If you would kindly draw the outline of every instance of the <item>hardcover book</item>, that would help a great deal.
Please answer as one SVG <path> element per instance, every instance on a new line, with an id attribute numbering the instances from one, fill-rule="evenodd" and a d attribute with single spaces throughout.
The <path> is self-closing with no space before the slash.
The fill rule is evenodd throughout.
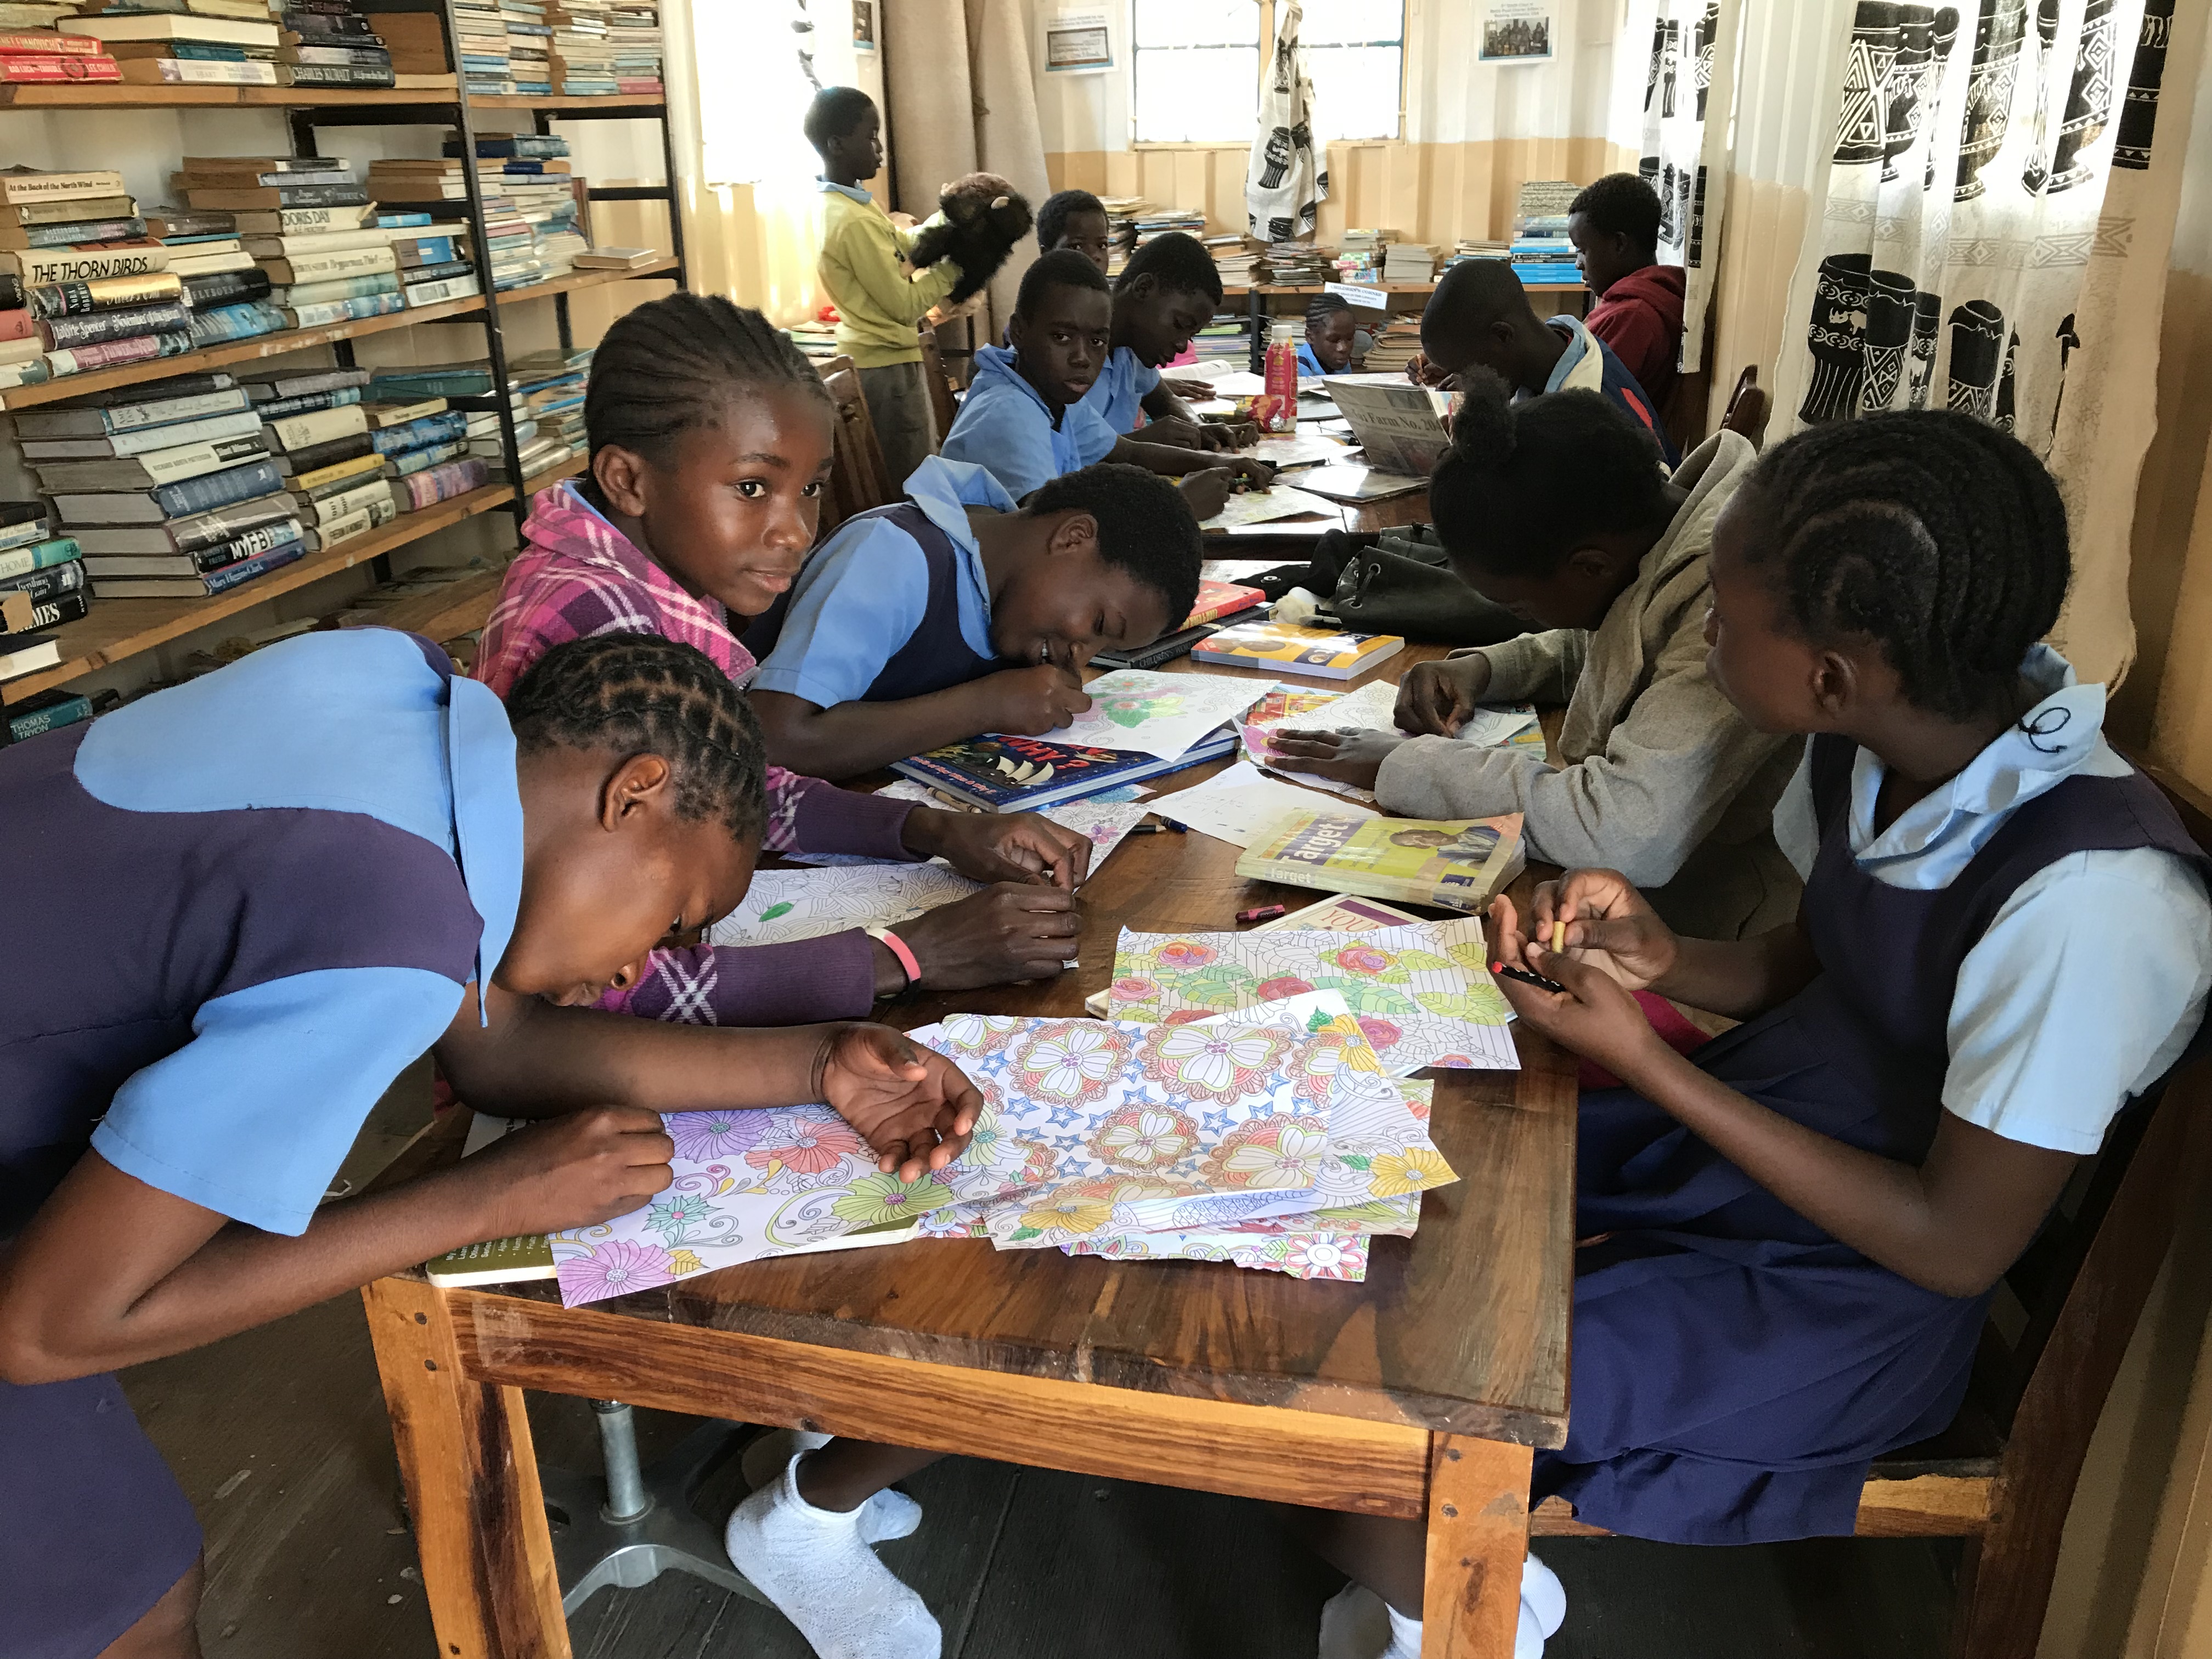
<path id="1" fill-rule="evenodd" d="M 1223 727 L 1170 761 L 1139 752 L 1091 748 L 1014 735 L 990 735 L 934 750 L 893 764 L 892 770 L 938 791 L 991 811 L 1032 811 L 1170 773 L 1231 751 L 1237 742 L 1232 728 Z"/>
<path id="2" fill-rule="evenodd" d="M 1238 876 L 1479 913 L 1522 869 L 1526 859 L 1520 813 L 1453 822 L 1376 817 L 1327 806 L 1294 811 L 1262 830 L 1236 863 Z"/>
<path id="3" fill-rule="evenodd" d="M 1194 660 L 1334 679 L 1347 679 L 1403 650 L 1406 641 L 1401 636 L 1351 633 L 1267 622 L 1255 622 L 1226 628 L 1194 646 L 1191 654 Z"/>

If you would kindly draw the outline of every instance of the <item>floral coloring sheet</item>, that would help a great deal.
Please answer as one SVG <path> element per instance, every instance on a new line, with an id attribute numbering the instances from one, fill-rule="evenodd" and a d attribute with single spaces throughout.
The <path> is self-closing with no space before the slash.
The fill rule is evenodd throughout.
<path id="1" fill-rule="evenodd" d="M 1090 867 L 1092 872 L 1146 814 L 1146 809 L 1134 805 L 1139 795 L 1135 786 L 1123 786 L 1121 789 L 1042 809 L 1038 815 L 1087 836 L 1095 847 Z M 971 810 L 951 807 L 921 784 L 902 778 L 877 793 L 890 799 L 910 799 L 943 810 Z M 786 855 L 793 862 L 821 866 L 845 866 L 894 862 L 858 854 L 794 853 Z"/>
<path id="2" fill-rule="evenodd" d="M 1322 805 L 1320 799 L 1296 785 L 1267 775 L 1241 758 L 1207 780 L 1163 797 L 1153 804 L 1163 816 L 1240 848 L 1248 848 L 1289 813 Z M 1364 817 L 1380 816 L 1373 808 L 1355 805 L 1344 809 Z"/>
<path id="3" fill-rule="evenodd" d="M 1174 760 L 1224 723 L 1232 720 L 1274 687 L 1272 682 L 1213 674 L 1169 674 L 1129 668 L 1105 674 L 1083 688 L 1093 700 L 1091 708 L 1045 736 L 1053 743 L 1146 753 L 1162 759 Z"/>
<path id="4" fill-rule="evenodd" d="M 1321 988 L 1340 991 L 1388 1069 L 1401 1073 L 1431 1066 L 1518 1070 L 1517 1053 L 1508 1029 L 1511 1011 L 1488 973 L 1480 920 L 1470 917 L 1363 933 L 1288 930 L 1227 933 L 1143 933 L 1124 929 L 1119 942 L 1109 1003 L 1112 1018 L 1150 1022 L 1243 1011 Z"/>
<path id="5" fill-rule="evenodd" d="M 1254 762 L 1304 785 L 1335 793 L 1368 806 L 1376 805 L 1372 791 L 1301 770 L 1275 757 L 1271 745 L 1274 732 L 1285 728 L 1346 732 L 1369 730 L 1396 732 L 1395 709 L 1399 687 L 1379 679 L 1344 696 L 1279 689 L 1247 712 L 1240 726 L 1245 754 Z M 1544 740 L 1534 705 L 1521 703 L 1477 708 L 1457 732 L 1457 741 L 1491 746 L 1532 744 L 1539 757 L 1544 752 Z"/>
<path id="6" fill-rule="evenodd" d="M 693 1273 L 769 1256 L 819 1249 L 865 1230 L 887 1229 L 903 1235 L 923 1211 L 952 1202 L 955 1194 L 934 1176 L 908 1185 L 881 1171 L 859 1134 L 825 1105 L 665 1115 L 664 1121 L 675 1143 L 672 1184 L 646 1207 L 595 1226 L 550 1236 L 563 1302 L 567 1307 L 661 1285 Z"/>

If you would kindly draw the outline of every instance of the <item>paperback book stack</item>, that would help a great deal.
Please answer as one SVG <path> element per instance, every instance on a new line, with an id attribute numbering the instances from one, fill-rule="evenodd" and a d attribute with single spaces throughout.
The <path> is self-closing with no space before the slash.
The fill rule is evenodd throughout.
<path id="1" fill-rule="evenodd" d="M 389 522 L 398 509 L 381 465 L 371 467 L 336 461 L 301 472 L 296 451 L 350 432 L 357 423 L 345 416 L 360 416 L 369 375 L 366 369 L 298 368 L 260 371 L 241 377 L 256 409 L 270 431 L 271 443 L 284 453 L 278 462 L 292 515 L 301 524 L 303 548 L 310 551 L 349 539 Z M 328 436 L 317 440 L 315 427 L 298 423 L 315 421 Z"/>
<path id="2" fill-rule="evenodd" d="M 1508 257 L 1524 284 L 1580 284 L 1582 280 L 1567 228 L 1568 209 L 1578 188 L 1572 181 L 1528 180 L 1521 185 Z"/>
<path id="3" fill-rule="evenodd" d="M 26 460 L 48 498 L 53 518 L 80 548 L 93 594 L 96 598 L 204 596 L 228 591 L 299 559 L 307 550 L 261 416 L 250 389 L 229 374 L 220 373 L 179 377 L 23 412 L 15 417 Z"/>
<path id="4" fill-rule="evenodd" d="M 328 547 L 388 523 L 399 511 L 393 482 L 422 474 L 463 456 L 465 416 L 448 411 L 441 398 L 398 404 L 353 404 L 272 421 L 270 432 L 291 494 L 315 519 L 308 538 L 314 546 Z"/>
<path id="5" fill-rule="evenodd" d="M 37 637 L 37 633 L 86 614 L 86 574 L 76 541 L 68 536 L 53 534 L 50 510 L 45 501 L 0 501 L 0 679 L 37 670 L 59 661 L 58 643 Z M 29 733 L 0 732 L 0 744 Z"/>
<path id="6" fill-rule="evenodd" d="M 397 266 L 397 277 L 409 307 L 419 307 L 473 296 L 482 292 L 474 270 L 471 247 L 465 227 L 450 223 L 434 227 L 428 212 L 380 216 L 377 225 L 392 235 L 392 246 Z"/>
<path id="7" fill-rule="evenodd" d="M 526 421 L 533 432 L 521 452 L 523 477 L 527 479 L 585 453 L 587 448 L 583 420 L 586 382 L 592 350 L 584 348 L 563 350 L 559 349 L 533 353 L 509 362 L 510 374 L 517 391 L 522 394 Z"/>
<path id="8" fill-rule="evenodd" d="M 294 329 L 324 327 L 402 308 L 394 282 L 362 283 L 362 279 L 392 273 L 390 234 L 375 228 L 369 198 L 354 182 L 350 165 L 341 158 L 188 158 L 179 182 L 194 207 L 229 210 L 243 253 L 266 289 L 265 307 L 275 327 Z"/>
<path id="9" fill-rule="evenodd" d="M 547 273 L 538 254 L 535 228 L 514 199 L 503 191 L 484 196 L 484 229 L 489 261 L 489 275 L 494 290 L 503 291 L 543 280 Z"/>
<path id="10" fill-rule="evenodd" d="M 283 13 L 283 27 L 278 56 L 289 83 L 299 87 L 360 88 L 392 88 L 394 85 L 393 61 L 380 34 L 344 0 L 295 0 Z"/>
<path id="11" fill-rule="evenodd" d="M 614 0 L 608 11 L 608 37 L 612 53 L 617 92 L 628 96 L 658 96 L 664 93 L 662 70 L 662 36 L 657 5 L 636 0 Z"/>
<path id="12" fill-rule="evenodd" d="M 1150 206 L 1143 198 L 1101 197 L 1100 200 L 1109 222 L 1109 276 L 1118 276 L 1136 244 L 1135 219 Z"/>
<path id="13" fill-rule="evenodd" d="M 1261 283 L 1283 286 L 1317 287 L 1340 279 L 1338 265 L 1328 250 L 1308 243 L 1271 243 L 1263 256 L 1254 264 L 1254 275 Z"/>
<path id="14" fill-rule="evenodd" d="M 145 276 L 167 270 L 166 253 L 145 236 L 145 223 L 116 171 L 40 172 L 21 167 L 0 171 L 0 270 L 17 279 L 15 299 L 27 315 L 11 326 L 27 330 L 18 339 L 0 341 L 0 389 L 189 349 L 191 336 L 181 301 L 127 307 L 112 304 L 98 321 L 82 315 L 46 315 L 59 307 L 34 300 L 33 291 L 93 279 Z"/>
<path id="15" fill-rule="evenodd" d="M 465 200 L 468 191 L 461 161 L 451 157 L 423 159 L 380 159 L 370 163 L 367 183 L 368 193 L 380 203 L 443 203 Z"/>
<path id="16" fill-rule="evenodd" d="M 117 61 L 117 79 L 133 84 L 265 86 L 283 84 L 276 60 L 280 35 L 265 0 L 193 0 L 190 5 L 99 3 L 85 5 L 86 15 L 64 19 L 56 25 L 62 33 L 86 38 Z"/>
<path id="17" fill-rule="evenodd" d="M 590 246 L 580 229 L 579 187 L 582 182 L 573 175 L 568 141 L 563 137 L 526 134 L 482 136 L 477 141 L 480 181 L 487 191 L 487 226 L 493 246 L 495 283 L 501 289 L 568 273 L 577 255 Z M 453 133 L 445 141 L 444 152 L 455 169 L 460 166 L 461 138 Z M 526 259 L 536 261 L 536 270 L 527 269 Z M 520 239 L 526 229 L 530 239 L 526 247 Z"/>
<path id="18" fill-rule="evenodd" d="M 368 386 L 370 402 L 403 407 L 444 398 L 447 425 L 435 447 L 441 450 L 451 445 L 450 455 L 403 472 L 392 464 L 394 500 L 400 513 L 417 511 L 483 486 L 489 477 L 486 462 L 471 451 L 481 409 L 456 409 L 455 404 L 481 404 L 492 411 L 489 429 L 496 439 L 495 386 L 488 363 L 464 363 L 377 373 Z"/>
<path id="19" fill-rule="evenodd" d="M 457 86 L 454 67 L 449 57 L 442 21 L 435 11 L 399 12 L 369 10 L 363 14 L 372 32 L 382 40 L 390 57 L 395 88 L 408 90 L 452 90 Z"/>
<path id="20" fill-rule="evenodd" d="M 610 35 L 610 9 L 606 0 L 550 0 L 544 15 L 551 28 L 552 73 L 557 89 L 566 95 L 606 95 L 621 91 L 615 47 Z M 634 51 L 628 61 L 629 67 L 641 70 L 649 62 L 652 80 L 658 81 L 657 35 L 654 51 L 649 58 Z"/>
<path id="21" fill-rule="evenodd" d="M 1250 285 L 1261 251 L 1258 246 L 1247 242 L 1243 237 L 1208 238 L 1206 246 L 1213 258 L 1224 289 L 1239 289 Z"/>
<path id="22" fill-rule="evenodd" d="M 101 50 L 101 44 L 90 37 L 64 33 L 52 30 L 0 30 L 0 83 L 112 82 L 124 79 L 115 58 Z"/>
<path id="23" fill-rule="evenodd" d="M 1445 262 L 1446 269 L 1473 259 L 1504 259 L 1510 256 L 1510 242 L 1501 240 L 1461 238 L 1456 242 L 1451 254 Z"/>
<path id="24" fill-rule="evenodd" d="M 1392 241 L 1387 247 L 1382 273 L 1383 281 L 1388 283 L 1426 284 L 1432 281 L 1436 273 L 1437 250 L 1432 246 L 1403 241 Z"/>
<path id="25" fill-rule="evenodd" d="M 1336 279 L 1352 283 L 1370 284 L 1382 280 L 1382 270 L 1389 246 L 1401 235 L 1395 229 L 1376 228 L 1354 228 L 1343 232 L 1334 264 Z"/>
<path id="26" fill-rule="evenodd" d="M 20 364 L 38 363 L 42 371 L 41 347 L 29 307 L 26 289 L 20 276 L 12 274 L 0 275 L 0 386 L 15 383 L 6 377 Z"/>
<path id="27" fill-rule="evenodd" d="M 537 0 L 501 0 L 501 15 L 506 33 L 511 76 L 520 94 L 544 95 L 551 92 L 550 50 L 551 28 L 544 19 L 544 7 Z"/>
<path id="28" fill-rule="evenodd" d="M 1134 246 L 1141 246 L 1169 232 L 1181 232 L 1202 239 L 1206 234 L 1204 214 L 1199 210 L 1147 208 L 1134 216 Z"/>
<path id="29" fill-rule="evenodd" d="M 467 92 L 473 94 L 514 94 L 518 89 L 511 72 L 506 25 L 495 0 L 453 0 L 451 13 L 460 62 L 459 70 Z"/>

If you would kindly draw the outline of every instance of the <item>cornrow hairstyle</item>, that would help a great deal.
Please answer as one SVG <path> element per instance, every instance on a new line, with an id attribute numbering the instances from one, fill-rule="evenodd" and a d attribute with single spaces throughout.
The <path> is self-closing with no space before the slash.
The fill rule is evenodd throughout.
<path id="1" fill-rule="evenodd" d="M 1652 438 L 1626 411 L 1597 391 L 1576 389 L 1512 402 L 1500 377 L 1479 368 L 1461 374 L 1463 400 L 1454 418 L 1452 446 L 1435 469 L 1431 483 L 1431 510 L 1439 536 L 1449 555 L 1502 575 L 1549 576 L 1594 533 L 1634 532 L 1671 517 L 1659 455 Z"/>
<path id="2" fill-rule="evenodd" d="M 1323 293 L 1310 300 L 1306 312 L 1305 321 L 1309 335 L 1320 325 L 1334 313 L 1351 311 L 1352 307 L 1348 301 L 1340 295 Z"/>
<path id="3" fill-rule="evenodd" d="M 765 830 L 764 745 L 761 729 L 743 693 L 703 653 L 690 646 L 651 634 L 607 634 L 562 642 L 545 653 L 509 690 L 505 707 L 520 752 L 529 754 L 551 746 L 611 750 L 622 755 L 656 754 L 671 763 L 676 781 L 675 811 L 685 821 L 716 817 L 737 841 L 757 842 Z"/>
<path id="4" fill-rule="evenodd" d="M 1064 231 L 1067 219 L 1079 213 L 1105 213 L 1102 203 L 1091 191 L 1072 189 L 1057 191 L 1049 196 L 1036 212 L 1036 228 L 1040 250 L 1048 253 L 1054 251 Z"/>
<path id="5" fill-rule="evenodd" d="M 1222 303 L 1223 288 L 1214 259 L 1200 240 L 1183 232 L 1167 232 L 1134 250 L 1115 283 L 1115 293 L 1122 292 L 1140 276 L 1151 275 L 1162 290 L 1199 295 L 1216 308 Z"/>
<path id="6" fill-rule="evenodd" d="M 1014 315 L 1026 319 L 1034 315 L 1051 289 L 1060 287 L 1085 289 L 1103 294 L 1111 292 L 1106 277 L 1087 257 L 1071 249 L 1059 249 L 1042 253 L 1025 271 L 1018 289 Z"/>
<path id="7" fill-rule="evenodd" d="M 613 444 L 636 452 L 656 464 L 668 461 L 678 435 L 689 428 L 716 425 L 730 400 L 746 392 L 789 388 L 818 402 L 825 415 L 833 410 L 827 390 L 801 351 L 757 311 L 738 307 L 720 296 L 679 292 L 638 307 L 620 318 L 607 331 L 592 358 L 586 396 L 585 419 L 591 453 Z"/>
<path id="8" fill-rule="evenodd" d="M 2026 653 L 2056 624 L 2071 574 L 2065 508 L 2053 479 L 2032 452 L 2013 436 L 1961 412 L 1888 413 L 1809 428 L 1770 451 L 1743 487 L 1764 522 L 1746 555 L 1749 565 L 1767 567 L 1789 624 L 1815 644 L 1856 636 L 1876 641 L 1912 706 L 1944 718 L 1966 719 L 1984 711 L 2014 686 Z"/>
<path id="9" fill-rule="evenodd" d="M 1089 511 L 1097 521 L 1099 556 L 1162 596 L 1172 629 L 1190 612 L 1198 592 L 1201 538 L 1197 520 L 1180 489 L 1165 477 L 1132 465 L 1101 462 L 1049 480 L 1030 497 L 1024 513 L 1031 517 L 1072 510 Z"/>
<path id="10" fill-rule="evenodd" d="M 823 151 L 830 142 L 850 135 L 867 113 L 874 112 L 876 106 L 867 94 L 855 88 L 840 86 L 821 88 L 811 102 L 803 121 L 803 131 L 808 142 L 818 153 Z"/>
<path id="11" fill-rule="evenodd" d="M 1601 177 L 1579 192 L 1570 204 L 1569 216 L 1582 215 L 1601 234 L 1625 235 L 1647 252 L 1656 250 L 1662 216 L 1662 205 L 1653 187 L 1636 173 L 1617 173 Z"/>

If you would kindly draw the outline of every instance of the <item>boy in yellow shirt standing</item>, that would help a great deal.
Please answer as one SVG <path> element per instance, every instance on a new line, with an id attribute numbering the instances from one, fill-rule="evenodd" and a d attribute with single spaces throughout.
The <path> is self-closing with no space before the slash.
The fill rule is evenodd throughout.
<path id="1" fill-rule="evenodd" d="M 905 264 L 915 237 L 896 226 L 862 186 L 882 169 L 879 113 L 870 97 L 856 88 L 833 86 L 817 93 L 805 119 L 804 132 L 823 162 L 819 187 L 827 198 L 823 243 L 818 265 L 820 280 L 840 315 L 836 343 L 857 367 L 870 414 L 893 486 L 898 488 L 933 451 L 936 437 L 917 332 L 918 323 L 948 295 L 963 273 L 950 258 L 910 276 Z"/>

